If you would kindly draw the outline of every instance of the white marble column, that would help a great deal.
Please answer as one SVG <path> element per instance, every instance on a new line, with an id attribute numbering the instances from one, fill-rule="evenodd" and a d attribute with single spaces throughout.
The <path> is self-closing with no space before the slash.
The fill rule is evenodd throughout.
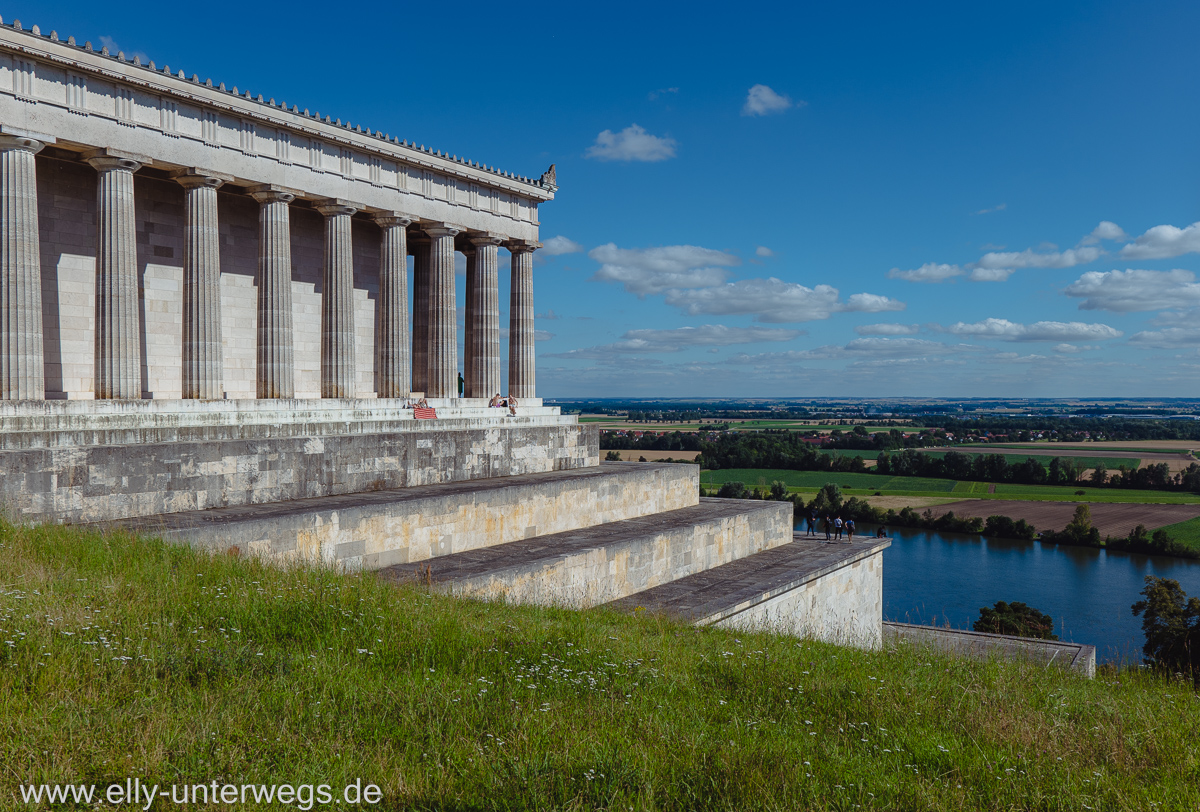
<path id="1" fill-rule="evenodd" d="M 94 390 L 96 399 L 139 399 L 142 393 L 140 342 L 140 319 L 137 266 L 134 194 L 134 172 L 149 163 L 149 159 L 103 149 L 84 154 L 85 160 L 97 170 L 97 236 L 94 373 Z"/>
<path id="2" fill-rule="evenodd" d="M 465 283 L 464 324 L 462 350 L 462 372 L 464 380 L 464 397 L 474 397 L 471 383 L 475 361 L 473 354 L 474 334 L 476 323 L 476 295 L 475 291 L 477 280 L 476 250 L 473 244 L 464 247 L 463 253 L 465 258 Z"/>
<path id="3" fill-rule="evenodd" d="M 433 398 L 456 398 L 458 378 L 454 238 L 462 231 L 457 227 L 443 224 L 423 228 L 431 241 L 429 268 L 429 314 L 427 396 Z"/>
<path id="4" fill-rule="evenodd" d="M 471 285 L 470 267 L 468 273 L 468 294 L 473 302 L 468 307 L 468 317 L 471 329 L 466 349 L 467 357 L 471 358 L 470 374 L 466 375 L 466 397 L 489 398 L 500 392 L 498 263 L 498 249 L 503 239 L 495 235 L 472 235 L 471 241 L 475 247 L 474 273 L 475 283 Z"/>
<path id="5" fill-rule="evenodd" d="M 414 233 L 409 241 L 409 248 L 413 255 L 413 298 L 412 321 L 412 391 L 428 394 L 428 352 L 429 330 L 429 277 L 431 241 L 422 233 Z"/>
<path id="6" fill-rule="evenodd" d="M 217 189 L 230 178 L 204 170 L 191 168 L 178 171 L 172 174 L 185 190 L 185 228 L 183 294 L 182 369 L 182 398 L 187 399 L 220 399 L 224 397 L 223 376 L 219 242 Z"/>
<path id="7" fill-rule="evenodd" d="M 413 219 L 396 212 L 383 212 L 372 215 L 381 229 L 381 247 L 377 323 L 375 347 L 375 365 L 377 396 L 381 398 L 407 398 L 410 392 L 410 354 L 407 283 L 407 227 Z"/>
<path id="8" fill-rule="evenodd" d="M 247 191 L 260 204 L 259 225 L 259 257 L 257 280 L 257 352 L 256 389 L 258 398 L 294 398 L 294 363 L 291 273 L 290 204 L 295 198 L 294 191 L 271 185 L 251 186 Z"/>
<path id="9" fill-rule="evenodd" d="M 353 260 L 351 226 L 351 216 L 363 206 L 342 200 L 324 200 L 316 205 L 317 210 L 325 216 L 325 257 L 323 279 L 321 332 L 321 397 L 326 398 L 354 398 L 357 394 L 356 377 L 353 290 Z"/>
<path id="10" fill-rule="evenodd" d="M 6 134 L 0 136 L 0 400 L 45 399 L 40 263 L 35 156 L 44 146 L 44 142 L 32 138 Z"/>
<path id="11" fill-rule="evenodd" d="M 518 399 L 535 398 L 534 309 L 533 298 L 532 253 L 541 244 L 511 242 L 507 244 L 511 254 L 511 282 L 509 348 L 509 395 Z"/>

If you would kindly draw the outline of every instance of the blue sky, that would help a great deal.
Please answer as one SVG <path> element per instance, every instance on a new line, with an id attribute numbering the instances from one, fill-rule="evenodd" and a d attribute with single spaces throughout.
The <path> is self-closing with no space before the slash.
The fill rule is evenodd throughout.
<path id="1" fill-rule="evenodd" d="M 1200 396 L 1200 180 L 1199 5 L 1194 3 L 812 4 L 398 4 L 344 9 L 325 4 L 144 3 L 104 4 L 58 1 L 10 4 L 2 15 L 124 50 L 532 177 L 557 163 L 558 199 L 541 207 L 543 250 L 535 270 L 539 394 L 546 396 Z"/>

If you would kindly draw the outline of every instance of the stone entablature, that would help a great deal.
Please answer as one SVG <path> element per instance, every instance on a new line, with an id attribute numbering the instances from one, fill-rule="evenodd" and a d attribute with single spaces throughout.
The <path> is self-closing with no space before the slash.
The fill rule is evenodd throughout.
<path id="1" fill-rule="evenodd" d="M 450 222 L 473 231 L 502 233 L 509 239 L 537 242 L 537 204 L 554 198 L 553 172 L 538 180 L 517 177 L 378 133 L 305 111 L 207 81 L 126 60 L 123 56 L 98 52 L 40 34 L 0 25 L 0 120 L 12 127 L 57 136 L 59 147 L 103 148 L 152 157 L 158 166 L 218 168 L 241 185 L 272 184 L 299 189 L 310 199 L 345 198 L 379 210 L 399 210 L 421 220 Z"/>

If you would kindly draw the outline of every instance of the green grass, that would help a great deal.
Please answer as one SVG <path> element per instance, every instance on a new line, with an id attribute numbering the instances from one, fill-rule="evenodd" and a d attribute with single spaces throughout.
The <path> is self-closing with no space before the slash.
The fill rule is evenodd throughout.
<path id="1" fill-rule="evenodd" d="M 1139 672 L 1106 673 L 1092 681 L 1053 668 L 952 659 L 912 648 L 866 652 L 764 634 L 693 628 L 653 618 L 469 602 L 317 568 L 274 569 L 252 561 L 66 528 L 0 529 L 0 798 L 27 782 L 117 783 L 135 775 L 145 784 L 217 782 L 345 785 L 357 778 L 383 787 L 381 809 L 496 810 L 828 810 L 1195 809 L 1200 799 L 1195 735 L 1200 726 L 1200 702 L 1191 686 Z"/>
<path id="2" fill-rule="evenodd" d="M 1175 540 L 1184 544 L 1195 550 L 1200 550 L 1200 517 L 1169 525 L 1162 528 Z"/>
<path id="3" fill-rule="evenodd" d="M 865 473 L 818 472 L 775 469 L 722 469 L 702 472 L 700 481 L 707 487 L 717 487 L 727 481 L 740 481 L 751 487 L 779 480 L 784 482 L 791 491 L 813 491 L 830 482 L 838 483 L 846 495 L 868 495 L 876 493 L 893 496 L 929 496 L 960 495 L 964 498 L 978 498 L 1000 500 L 1056 501 L 1083 501 L 1097 503 L 1172 504 L 1200 504 L 1200 496 L 1168 491 L 1102 488 L 1079 486 L 1042 486 L 1007 484 L 995 484 L 995 493 L 989 493 L 989 483 L 913 477 L 896 477 Z"/>

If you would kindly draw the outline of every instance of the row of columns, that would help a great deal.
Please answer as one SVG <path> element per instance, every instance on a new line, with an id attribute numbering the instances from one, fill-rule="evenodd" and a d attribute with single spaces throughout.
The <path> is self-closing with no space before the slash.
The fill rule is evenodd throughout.
<path id="1" fill-rule="evenodd" d="M 397 211 L 371 214 L 382 231 L 376 345 L 378 398 L 402 398 L 417 390 L 433 398 L 453 398 L 459 393 L 455 281 L 455 241 L 463 229 L 445 223 L 427 226 L 412 241 L 414 280 L 411 346 L 408 339 L 407 228 L 415 220 Z M 34 138 L 0 134 L 0 399 L 41 399 L 45 397 L 35 159 L 44 143 Z M 83 157 L 98 172 L 95 359 L 95 397 L 101 399 L 141 398 L 138 291 L 133 174 L 151 159 L 96 149 Z M 498 248 L 504 244 L 512 254 L 509 394 L 519 399 L 535 397 L 533 351 L 532 254 L 537 244 L 506 242 L 498 235 L 469 235 L 464 371 L 466 397 L 486 398 L 500 392 Z M 171 174 L 185 188 L 185 241 L 183 277 L 182 396 L 187 399 L 223 398 L 219 241 L 217 189 L 231 178 L 212 172 L 186 168 Z M 260 398 L 294 398 L 294 362 L 291 283 L 290 208 L 297 192 L 271 184 L 246 189 L 260 205 L 257 285 L 256 395 Z M 325 219 L 325 248 L 321 324 L 321 397 L 356 397 L 351 218 L 361 207 L 346 200 L 319 200 L 315 206 Z"/>

